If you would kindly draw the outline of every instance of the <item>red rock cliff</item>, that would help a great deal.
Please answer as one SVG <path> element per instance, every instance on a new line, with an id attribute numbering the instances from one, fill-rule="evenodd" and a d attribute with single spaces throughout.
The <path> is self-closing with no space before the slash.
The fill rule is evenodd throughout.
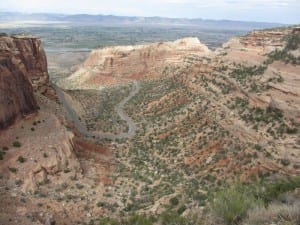
<path id="1" fill-rule="evenodd" d="M 41 46 L 41 41 L 37 38 L 21 36 L 8 36 L 4 34 L 0 34 L 0 129 L 5 128 L 13 123 L 15 119 L 23 117 L 28 114 L 35 112 L 39 108 L 33 94 L 33 89 L 49 84 L 47 69 L 47 63 L 45 54 L 43 49 Z"/>
<path id="2" fill-rule="evenodd" d="M 93 50 L 87 59 L 77 71 L 63 81 L 60 85 L 67 89 L 75 89 L 82 88 L 84 89 L 97 88 L 112 84 L 134 80 L 153 79 L 158 78 L 162 76 L 162 71 L 166 66 L 178 64 L 181 65 L 183 62 L 183 58 L 191 55 L 206 56 L 211 53 L 209 49 L 196 38 L 185 38 L 172 42 L 163 42 L 143 45 L 129 46 L 116 46 Z"/>

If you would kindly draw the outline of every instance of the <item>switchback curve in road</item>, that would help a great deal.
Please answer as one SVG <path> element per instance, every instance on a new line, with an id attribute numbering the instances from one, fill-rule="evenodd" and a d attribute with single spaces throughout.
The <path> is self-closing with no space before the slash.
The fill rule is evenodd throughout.
<path id="1" fill-rule="evenodd" d="M 66 100 L 64 92 L 56 85 L 52 83 L 52 85 L 56 92 L 60 102 L 62 103 L 67 112 L 67 116 L 70 121 L 72 121 L 77 130 L 82 134 L 89 137 L 94 137 L 100 139 L 109 139 L 113 140 L 126 138 L 130 138 L 134 136 L 136 132 L 137 128 L 135 123 L 129 115 L 124 111 L 124 107 L 128 101 L 130 101 L 140 90 L 140 83 L 137 81 L 133 81 L 133 87 L 129 95 L 125 98 L 119 103 L 116 105 L 115 110 L 122 120 L 126 121 L 128 126 L 128 131 L 117 134 L 108 133 L 101 131 L 88 131 L 87 127 L 80 121 L 78 116 L 72 107 Z"/>

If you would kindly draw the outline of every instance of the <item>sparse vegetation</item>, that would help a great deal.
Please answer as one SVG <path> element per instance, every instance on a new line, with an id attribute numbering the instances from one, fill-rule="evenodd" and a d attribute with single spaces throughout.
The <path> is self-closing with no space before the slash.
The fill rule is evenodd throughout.
<path id="1" fill-rule="evenodd" d="M 58 164 L 59 169 L 55 175 L 44 171 L 36 176 L 40 182 L 33 199 L 28 198 L 28 202 L 46 198 L 62 203 L 68 208 L 78 205 L 79 211 L 84 210 L 86 218 L 93 218 L 99 211 L 104 218 L 92 220 L 89 224 L 114 225 L 203 225 L 209 224 L 252 225 L 271 221 L 279 225 L 283 221 L 288 224 L 298 223 L 296 197 L 290 197 L 300 185 L 298 178 L 275 180 L 286 171 L 298 172 L 299 166 L 292 149 L 297 149 L 299 142 L 295 141 L 299 130 L 298 118 L 290 119 L 297 113 L 291 106 L 291 116 L 283 109 L 284 103 L 272 97 L 273 92 L 277 92 L 276 86 L 284 86 L 291 81 L 285 72 L 265 71 L 273 59 L 282 60 L 288 58 L 297 41 L 292 40 L 284 53 L 275 53 L 266 62 L 256 66 L 248 66 L 253 64 L 236 64 L 230 60 L 222 61 L 222 53 L 216 58 L 190 55 L 184 58 L 184 66 L 171 65 L 155 69 L 163 74 L 161 78 L 153 80 L 149 79 L 140 81 L 141 91 L 125 105 L 126 113 L 132 118 L 138 128 L 135 137 L 113 140 L 86 137 L 90 141 L 102 147 L 98 149 L 93 147 L 74 148 L 81 168 L 77 168 L 69 159 Z M 99 131 L 117 133 L 128 131 L 127 125 L 115 111 L 115 106 L 132 90 L 130 85 L 118 85 L 100 90 L 72 90 L 67 92 L 82 105 L 84 110 L 80 113 L 79 120 L 91 131 Z M 37 150 L 39 155 L 25 165 L 17 164 L 22 169 L 32 164 L 43 166 L 49 156 L 53 162 L 60 152 L 50 151 L 46 148 Z M 21 170 L 17 175 L 4 173 L 2 183 L 8 179 L 16 179 L 7 183 L 7 189 L 15 190 L 23 184 L 19 176 L 23 175 Z M 42 129 L 39 121 L 35 121 L 19 133 L 20 139 L 24 140 L 23 133 L 28 132 L 32 136 L 37 136 L 29 130 Z M 6 149 L 0 152 L 0 159 L 10 158 L 13 152 L 27 156 L 27 149 L 22 153 L 14 149 L 5 156 Z M 27 159 L 20 155 L 16 162 L 25 163 Z M 238 49 L 244 54 L 250 52 L 247 48 L 242 47 Z M 13 167 L 8 169 L 12 173 L 17 173 L 18 169 Z M 280 209 L 283 213 L 284 219 L 277 216 Z M 45 210 L 53 204 L 40 205 Z M 246 182 L 236 184 L 237 179 Z M 267 214 L 265 219 L 260 212 Z M 83 224 L 87 221 L 74 221 Z M 83 176 L 78 172 L 83 169 Z M 267 57 L 260 54 L 260 58 Z"/>
<path id="2" fill-rule="evenodd" d="M 282 61 L 286 63 L 292 63 L 290 64 L 300 65 L 300 58 L 299 56 L 297 57 L 293 55 L 290 51 L 300 49 L 300 33 L 291 33 L 285 37 L 286 41 L 286 46 L 281 50 L 277 49 L 268 54 L 269 58 L 266 64 L 269 64 L 277 60 Z"/>
<path id="3" fill-rule="evenodd" d="M 195 215 L 190 215 L 186 218 L 187 217 L 182 217 L 175 212 L 171 211 L 166 211 L 161 214 L 157 216 L 133 214 L 126 218 L 120 219 L 120 220 L 109 218 L 103 218 L 98 221 L 98 225 L 156 225 L 154 224 L 161 225 L 201 225 L 203 224 L 199 217 Z"/>
<path id="4" fill-rule="evenodd" d="M 253 209 L 248 212 L 248 217 L 246 221 L 246 224 L 251 225 L 263 225 L 268 223 L 281 224 L 286 224 L 295 225 L 300 224 L 300 203 L 298 202 L 296 203 L 288 204 L 284 204 L 274 203 L 270 205 L 266 208 L 264 207 L 260 207 Z"/>
<path id="5" fill-rule="evenodd" d="M 268 55 L 269 57 L 269 59 L 267 63 L 272 63 L 274 61 L 278 61 L 276 60 L 282 61 L 286 63 L 297 64 L 295 65 L 300 65 L 300 57 L 296 57 L 292 54 L 289 52 L 285 50 L 280 50 L 276 49 L 276 50 L 272 52 Z"/>
<path id="6" fill-rule="evenodd" d="M 250 67 L 245 66 L 241 65 L 240 65 L 230 73 L 230 77 L 231 76 L 243 84 L 245 84 L 245 82 L 249 81 L 250 78 L 254 76 L 262 75 L 266 69 L 267 67 L 263 65 Z"/>
<path id="7" fill-rule="evenodd" d="M 242 224 L 241 222 L 249 216 L 247 220 L 251 225 L 255 221 L 260 222 L 256 224 L 262 224 L 261 221 L 268 218 L 270 219 L 272 218 L 268 217 L 272 213 L 274 206 L 273 201 L 277 199 L 284 194 L 294 190 L 298 187 L 300 187 L 300 177 L 291 177 L 291 178 L 275 180 L 276 181 L 262 181 L 258 183 L 248 184 L 236 184 L 216 193 L 215 198 L 213 199 L 211 208 L 213 215 L 225 222 L 227 224 Z M 261 210 L 266 213 L 267 218 L 263 218 L 263 214 L 260 214 L 259 217 L 254 216 L 258 211 L 256 210 Z M 281 205 L 277 208 L 287 209 L 289 206 Z M 294 220 L 299 214 L 291 214 Z"/>
<path id="8" fill-rule="evenodd" d="M 288 35 L 287 35 L 286 40 L 287 44 L 286 42 L 285 50 L 289 51 L 290 50 L 295 50 L 300 49 L 300 33 L 298 32 L 296 33 L 292 33 Z"/>

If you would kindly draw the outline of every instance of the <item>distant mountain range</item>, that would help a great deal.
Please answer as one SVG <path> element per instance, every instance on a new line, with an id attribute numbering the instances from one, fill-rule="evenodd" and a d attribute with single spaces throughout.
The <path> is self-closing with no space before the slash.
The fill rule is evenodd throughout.
<path id="1" fill-rule="evenodd" d="M 192 26 L 196 26 L 205 28 L 222 29 L 236 29 L 241 30 L 260 29 L 273 27 L 282 26 L 283 24 L 274 23 L 242 21 L 218 20 L 210 20 L 198 18 L 199 19 L 175 18 L 153 17 L 129 17 L 125 16 L 103 15 L 76 14 L 74 15 L 59 14 L 49 13 L 41 13 L 29 14 L 14 12 L 0 12 L 0 22 L 27 21 L 37 21 L 48 22 L 46 21 L 62 22 L 80 24 L 87 24 L 110 25 L 161 25 Z"/>

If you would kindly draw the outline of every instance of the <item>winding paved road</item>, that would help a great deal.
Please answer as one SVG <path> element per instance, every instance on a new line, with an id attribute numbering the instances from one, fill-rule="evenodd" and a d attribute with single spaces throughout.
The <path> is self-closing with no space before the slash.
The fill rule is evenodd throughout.
<path id="1" fill-rule="evenodd" d="M 115 111 L 117 112 L 121 119 L 127 122 L 128 127 L 128 131 L 126 132 L 121 133 L 117 134 L 107 133 L 100 131 L 88 131 L 86 127 L 81 122 L 78 117 L 76 113 L 67 101 L 63 92 L 57 85 L 53 84 L 52 85 L 56 91 L 57 94 L 60 101 L 63 105 L 67 112 L 68 119 L 74 123 L 74 125 L 80 133 L 86 136 L 91 137 L 95 137 L 99 139 L 109 139 L 113 140 L 126 138 L 130 138 L 134 136 L 137 129 L 136 125 L 134 122 L 124 110 L 124 108 L 125 104 L 139 92 L 140 88 L 140 83 L 137 81 L 133 81 L 134 86 L 132 90 L 129 95 L 125 98 L 115 107 Z"/>

